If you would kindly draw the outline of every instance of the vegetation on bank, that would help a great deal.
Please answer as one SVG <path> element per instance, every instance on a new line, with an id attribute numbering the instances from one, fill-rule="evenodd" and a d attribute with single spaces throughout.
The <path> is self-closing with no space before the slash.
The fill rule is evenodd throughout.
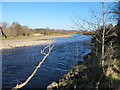
<path id="1" fill-rule="evenodd" d="M 10 26 L 9 24 L 5 22 L 1 22 L 0 25 L 1 23 L 0 27 L 2 28 L 3 32 L 7 37 L 8 38 L 1 38 L 4 39 L 15 39 L 30 38 L 40 36 L 53 35 L 68 34 L 74 33 L 75 34 L 92 34 L 95 32 L 93 31 L 85 31 L 79 30 L 81 31 L 73 30 L 59 30 L 47 28 L 41 28 L 31 29 L 27 26 L 23 26 L 18 23 L 19 22 L 13 22 Z"/>
<path id="2" fill-rule="evenodd" d="M 25 39 L 37 39 L 41 38 L 46 39 L 59 38 L 61 38 L 59 36 L 63 37 L 64 36 L 68 36 L 69 37 L 74 35 L 71 34 L 54 34 L 50 35 L 43 35 L 33 36 L 35 35 L 28 36 L 24 36 L 10 37 L 4 38 L 0 38 L 1 41 L 1 39 L 4 40 L 15 40 L 22 39 L 20 40 Z M 54 36 L 56 37 L 51 37 Z"/>
<path id="3" fill-rule="evenodd" d="M 102 2 L 102 16 L 103 14 L 102 23 L 102 27 L 100 24 L 93 35 L 92 43 L 93 41 L 94 45 L 94 46 L 91 53 L 90 53 L 83 57 L 85 61 L 80 61 L 66 74 L 57 81 L 51 84 L 47 87 L 49 89 L 50 88 L 54 90 L 56 89 L 59 90 L 63 90 L 67 88 L 72 89 L 85 89 L 83 90 L 94 89 L 98 90 L 101 89 L 110 89 L 119 90 L 120 88 L 120 11 L 119 11 L 120 9 L 119 4 L 120 6 L 120 1 L 118 5 L 119 6 L 115 6 L 112 12 L 116 17 L 115 16 L 116 21 L 118 21 L 116 25 L 114 26 L 111 24 L 107 25 L 105 19 L 106 13 L 104 10 L 104 2 Z M 83 20 L 84 21 L 88 23 L 93 25 L 93 23 Z"/>
<path id="4" fill-rule="evenodd" d="M 95 34 L 95 36 L 92 40 L 92 41 L 94 44 L 94 46 L 91 53 L 90 53 L 83 57 L 85 61 L 78 61 L 78 63 L 66 74 L 58 80 L 59 81 L 54 82 L 47 87 L 48 89 L 49 90 L 51 87 L 53 90 L 57 89 L 58 90 L 63 90 L 67 88 L 74 89 L 84 89 L 86 90 L 90 88 L 91 89 L 112 89 L 119 90 L 120 88 L 120 42 L 119 38 L 120 36 L 118 34 L 120 33 L 119 29 L 120 31 L 119 22 L 112 30 L 111 28 L 111 33 L 108 35 L 112 35 L 109 37 L 107 37 L 108 40 L 105 45 L 105 59 L 103 64 L 101 64 L 101 45 L 96 38 L 100 37 L 98 36 L 98 32 L 101 37 L 102 33 L 98 30 L 97 31 L 96 30 L 97 34 Z M 99 39 L 99 40 L 103 41 L 100 39 Z M 106 29 L 107 31 L 107 28 Z"/>

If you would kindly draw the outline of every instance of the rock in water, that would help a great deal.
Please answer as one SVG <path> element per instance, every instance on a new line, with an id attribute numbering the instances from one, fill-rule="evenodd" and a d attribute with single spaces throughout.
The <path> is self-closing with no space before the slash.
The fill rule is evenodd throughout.
<path id="1" fill-rule="evenodd" d="M 47 90 L 54 90 L 51 88 L 57 88 L 58 87 L 58 83 L 54 82 L 50 84 L 47 88 Z"/>

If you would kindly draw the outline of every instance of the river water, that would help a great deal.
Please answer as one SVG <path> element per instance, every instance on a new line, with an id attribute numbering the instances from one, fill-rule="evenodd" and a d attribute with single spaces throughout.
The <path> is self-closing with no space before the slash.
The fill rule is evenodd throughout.
<path id="1" fill-rule="evenodd" d="M 70 70 L 71 67 L 75 65 L 77 61 L 81 61 L 83 60 L 83 56 L 90 52 L 92 47 L 91 38 L 93 37 L 86 35 L 74 34 L 74 36 L 65 38 L 59 38 L 53 39 L 57 42 L 53 43 L 54 47 L 51 52 L 50 54 L 42 65 L 41 68 L 39 68 L 36 74 L 24 88 L 44 88 L 52 82 L 57 80 Z M 16 84 L 19 84 L 25 81 L 30 74 L 32 73 L 36 66 L 42 59 L 45 56 L 40 53 L 40 51 L 47 45 L 45 44 L 46 45 L 41 45 L 25 47 L 22 47 L 10 49 L 2 50 L 2 87 L 5 88 L 11 88 L 16 86 Z"/>

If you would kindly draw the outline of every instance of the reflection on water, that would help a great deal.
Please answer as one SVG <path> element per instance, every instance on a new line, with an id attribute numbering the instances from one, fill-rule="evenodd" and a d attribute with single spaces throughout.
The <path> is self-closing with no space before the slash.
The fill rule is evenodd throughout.
<path id="1" fill-rule="evenodd" d="M 92 45 L 90 41 L 91 40 L 91 36 L 81 35 L 75 34 L 75 36 L 71 37 L 63 38 L 59 38 L 53 39 L 58 42 L 52 44 L 56 45 L 55 46 L 52 50 L 52 51 L 40 68 L 38 70 L 36 74 L 24 88 L 43 88 L 45 87 L 53 81 L 57 80 L 58 79 L 64 74 L 68 72 L 73 65 L 75 65 L 77 59 L 78 61 L 83 60 L 82 57 L 86 54 L 90 52 L 91 50 Z M 32 73 L 36 66 L 39 62 L 44 57 L 40 52 L 40 50 L 44 48 L 47 45 L 39 45 L 37 46 L 33 46 L 16 48 L 2 51 L 2 60 L 3 68 L 2 66 L 3 71 L 2 72 L 3 76 L 2 80 L 3 78 L 3 88 L 10 88 L 14 87 L 17 83 L 19 84 L 25 81 L 30 74 Z"/>

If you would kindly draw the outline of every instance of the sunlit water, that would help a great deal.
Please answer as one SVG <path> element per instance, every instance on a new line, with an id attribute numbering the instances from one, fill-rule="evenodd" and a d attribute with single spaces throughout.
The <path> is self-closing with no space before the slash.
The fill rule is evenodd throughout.
<path id="1" fill-rule="evenodd" d="M 53 39 L 58 42 L 52 44 L 54 44 L 55 45 L 50 54 L 42 65 L 39 69 L 35 75 L 30 81 L 24 88 L 44 88 L 49 84 L 54 81 L 58 80 L 63 75 L 69 71 L 71 67 L 75 65 L 77 61 L 79 61 L 83 60 L 83 56 L 90 52 L 92 47 L 91 38 L 93 37 L 85 35 L 81 35 L 75 34 L 75 36 L 71 37 L 63 38 L 59 38 Z M 42 59 L 45 56 L 40 53 L 40 51 L 47 45 L 40 45 L 36 46 L 33 46 L 16 48 L 12 49 L 3 50 L 2 53 L 2 66 L 3 64 L 2 71 L 3 69 L 2 74 L 3 74 L 2 79 L 2 84 L 3 88 L 11 88 L 15 86 L 17 84 L 19 84 L 25 81 L 30 74 L 32 73 L 36 66 Z"/>

